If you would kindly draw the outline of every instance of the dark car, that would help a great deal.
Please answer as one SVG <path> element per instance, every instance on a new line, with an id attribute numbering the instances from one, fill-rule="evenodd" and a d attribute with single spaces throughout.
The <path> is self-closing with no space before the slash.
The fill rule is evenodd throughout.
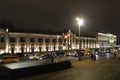
<path id="1" fill-rule="evenodd" d="M 55 56 L 64 56 L 65 54 L 65 52 L 59 51 L 58 50 L 55 54 L 57 55 Z"/>
<path id="2" fill-rule="evenodd" d="M 52 57 L 52 55 L 48 55 L 50 54 L 42 56 L 43 59 L 51 59 Z"/>
<path id="3" fill-rule="evenodd" d="M 20 57 L 24 57 L 24 53 L 17 53 L 13 55 Z"/>
<path id="4" fill-rule="evenodd" d="M 83 50 L 79 51 L 78 49 L 76 52 L 77 53 L 73 55 L 76 57 L 78 57 L 78 54 L 82 55 L 80 56 L 84 56 L 84 54 L 85 54 Z"/>
<path id="5" fill-rule="evenodd" d="M 0 58 L 10 56 L 12 55 L 9 53 L 4 53 L 0 55 Z"/>

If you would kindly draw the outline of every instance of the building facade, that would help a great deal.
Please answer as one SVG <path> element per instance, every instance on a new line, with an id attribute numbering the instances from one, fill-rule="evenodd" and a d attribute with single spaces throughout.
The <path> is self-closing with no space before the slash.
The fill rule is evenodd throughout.
<path id="1" fill-rule="evenodd" d="M 30 33 L 23 33 L 13 32 L 9 32 L 8 29 L 4 30 L 5 29 L 0 29 L 0 54 L 5 53 L 27 53 L 42 52 L 51 51 L 68 50 L 74 50 L 79 49 L 79 43 L 78 45 L 79 39 L 79 37 L 72 33 L 70 30 L 66 33 L 59 35 L 42 34 Z M 102 35 L 98 33 L 98 36 L 94 37 L 80 37 L 80 44 L 82 49 L 91 48 L 97 48 L 101 47 L 101 44 L 106 44 L 106 43 L 110 45 L 106 47 L 108 47 L 116 45 L 116 36 L 115 36 L 111 34 L 110 33 L 108 37 L 107 35 L 108 41 L 107 39 L 104 43 L 104 41 L 103 35 Z M 114 41 L 113 39 L 114 37 Z M 107 36 L 104 36 L 105 37 Z"/>
<path id="2" fill-rule="evenodd" d="M 117 36 L 109 33 L 103 34 L 105 33 L 98 33 L 97 40 L 98 38 L 98 45 L 99 43 L 98 47 L 100 48 L 104 48 L 115 47 L 117 42 Z"/>

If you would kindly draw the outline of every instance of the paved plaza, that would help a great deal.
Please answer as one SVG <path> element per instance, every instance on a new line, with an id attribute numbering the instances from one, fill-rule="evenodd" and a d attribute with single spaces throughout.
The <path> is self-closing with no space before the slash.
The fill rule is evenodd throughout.
<path id="1" fill-rule="evenodd" d="M 115 57 L 113 56 L 109 58 L 104 57 L 99 59 L 95 61 L 94 61 L 90 59 L 85 60 L 81 61 L 77 62 L 79 61 L 76 61 L 72 62 L 72 68 L 68 68 L 70 69 L 55 72 L 51 72 L 51 73 L 44 74 L 33 76 L 28 77 L 20 79 L 17 80 L 120 80 L 120 58 L 119 56 Z"/>

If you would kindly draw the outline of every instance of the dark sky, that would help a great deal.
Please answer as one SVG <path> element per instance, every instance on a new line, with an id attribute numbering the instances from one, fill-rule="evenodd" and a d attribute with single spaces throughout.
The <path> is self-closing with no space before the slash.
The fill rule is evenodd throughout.
<path id="1" fill-rule="evenodd" d="M 75 19 L 78 16 L 84 18 L 85 22 L 84 26 L 80 29 L 83 30 L 88 30 L 86 29 L 108 32 L 118 35 L 120 34 L 119 25 L 120 27 L 120 1 L 118 0 L 0 0 L 0 20 L 1 20 L 5 19 L 10 21 L 17 27 L 35 28 L 39 28 L 41 30 L 46 30 L 59 31 L 69 28 L 73 30 L 77 30 L 78 28 Z"/>

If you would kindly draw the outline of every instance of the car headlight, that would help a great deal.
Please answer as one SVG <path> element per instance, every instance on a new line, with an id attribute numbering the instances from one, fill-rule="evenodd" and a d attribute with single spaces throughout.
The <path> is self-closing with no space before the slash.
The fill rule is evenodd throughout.
<path id="1" fill-rule="evenodd" d="M 29 57 L 29 59 L 33 59 L 33 57 Z"/>
<path id="2" fill-rule="evenodd" d="M 90 53 L 87 53 L 88 56 Z"/>
<path id="3" fill-rule="evenodd" d="M 39 59 L 43 59 L 41 56 Z"/>

